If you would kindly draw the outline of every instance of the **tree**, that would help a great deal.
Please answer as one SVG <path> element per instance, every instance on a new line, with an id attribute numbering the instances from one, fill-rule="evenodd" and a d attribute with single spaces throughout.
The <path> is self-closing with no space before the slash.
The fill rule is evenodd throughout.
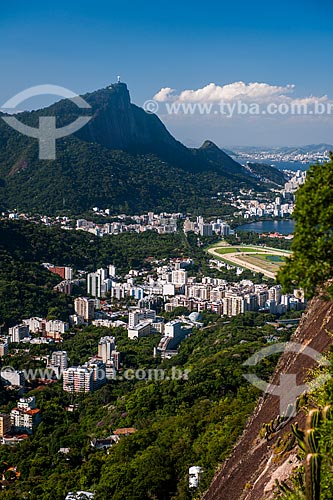
<path id="1" fill-rule="evenodd" d="M 278 279 L 282 284 L 285 291 L 289 291 L 298 286 L 304 289 L 308 298 L 314 296 L 319 286 L 323 285 L 328 279 L 333 278 L 333 157 L 330 153 L 330 161 L 322 165 L 312 165 L 308 171 L 305 184 L 299 188 L 296 197 L 296 208 L 294 214 L 296 225 L 292 248 L 293 254 L 279 272 Z"/>

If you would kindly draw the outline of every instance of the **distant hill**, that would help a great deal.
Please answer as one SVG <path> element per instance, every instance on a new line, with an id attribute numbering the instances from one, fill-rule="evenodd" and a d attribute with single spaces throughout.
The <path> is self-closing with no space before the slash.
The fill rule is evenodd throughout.
<path id="1" fill-rule="evenodd" d="M 274 183 L 278 185 L 283 185 L 287 180 L 287 176 L 281 171 L 276 168 L 266 164 L 260 163 L 248 163 L 244 166 L 256 177 L 264 182 L 270 182 Z"/>
<path id="2" fill-rule="evenodd" d="M 151 210 L 193 211 L 212 212 L 222 204 L 216 199 L 215 193 L 246 188 L 263 189 L 262 182 L 254 175 L 208 140 L 198 149 L 189 149 L 174 138 L 156 115 L 149 114 L 131 102 L 126 84 L 118 83 L 83 96 L 90 105 L 92 118 L 89 123 L 76 134 L 57 141 L 57 160 L 38 160 L 38 141 L 21 135 L 0 119 L 0 208 L 14 208 L 51 213 L 65 209 L 80 213 L 95 206 L 109 208 L 115 212 L 133 212 Z M 56 116 L 58 128 L 74 121 L 83 112 L 68 100 L 62 100 L 39 111 L 25 112 L 17 115 L 20 121 L 36 127 L 41 116 Z"/>
<path id="3" fill-rule="evenodd" d="M 227 153 L 233 155 L 239 152 L 246 153 L 266 152 L 270 152 L 290 154 L 292 153 L 299 154 L 313 154 L 320 153 L 324 154 L 333 149 L 333 145 L 324 143 L 316 144 L 298 146 L 285 146 L 281 147 L 277 146 L 265 146 L 267 147 L 259 146 L 234 146 L 233 150 Z"/>
<path id="4" fill-rule="evenodd" d="M 329 156 L 329 151 L 333 151 L 333 145 L 323 143 L 301 146 L 271 147 L 249 146 L 234 146 L 233 151 L 227 153 L 232 156 L 234 160 L 243 164 L 247 162 L 268 164 L 281 170 L 285 169 L 294 171 L 299 170 L 307 170 L 311 164 L 322 163 L 328 160 Z"/>

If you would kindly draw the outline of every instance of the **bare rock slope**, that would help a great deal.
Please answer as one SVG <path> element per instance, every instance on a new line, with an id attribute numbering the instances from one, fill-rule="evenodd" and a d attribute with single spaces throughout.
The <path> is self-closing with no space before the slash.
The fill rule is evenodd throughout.
<path id="1" fill-rule="evenodd" d="M 296 457 L 296 447 L 282 456 L 277 454 L 275 444 L 279 437 L 283 439 L 290 431 L 291 424 L 297 421 L 302 426 L 305 416 L 300 412 L 268 442 L 258 436 L 264 423 L 268 423 L 279 415 L 279 400 L 276 396 L 265 395 L 259 402 L 245 429 L 243 434 L 236 445 L 230 457 L 222 466 L 214 478 L 208 490 L 201 500 L 255 500 L 272 498 L 272 490 L 276 479 L 281 480 L 287 479 L 294 468 L 298 465 Z M 317 297 L 311 301 L 296 331 L 291 340 L 310 347 L 321 353 L 326 352 L 332 343 L 333 321 L 333 302 Z M 315 367 L 315 360 L 303 354 L 284 353 L 281 357 L 273 376 L 271 382 L 279 385 L 280 373 L 297 374 L 297 385 L 303 384 L 305 380 L 309 369 Z"/>

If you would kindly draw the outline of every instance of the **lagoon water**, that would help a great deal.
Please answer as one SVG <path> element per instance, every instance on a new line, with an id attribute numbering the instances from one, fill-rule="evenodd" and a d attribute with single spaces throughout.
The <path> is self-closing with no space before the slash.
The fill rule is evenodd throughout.
<path id="1" fill-rule="evenodd" d="M 259 221 L 241 225 L 236 228 L 236 232 L 239 231 L 250 231 L 258 233 L 272 233 L 277 232 L 281 234 L 286 235 L 290 234 L 294 232 L 295 224 L 294 220 L 287 219 L 285 220 L 269 220 Z"/>

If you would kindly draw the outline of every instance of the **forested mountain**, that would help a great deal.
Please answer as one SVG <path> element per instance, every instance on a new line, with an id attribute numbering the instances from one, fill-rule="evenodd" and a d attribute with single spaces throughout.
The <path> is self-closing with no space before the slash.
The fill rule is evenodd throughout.
<path id="1" fill-rule="evenodd" d="M 9 209 L 34 210 L 50 213 L 65 209 L 79 213 L 96 205 L 114 211 L 130 212 L 150 210 L 183 211 L 205 211 L 219 207 L 221 203 L 215 197 L 216 193 L 244 188 L 262 189 L 262 183 L 254 175 L 232 159 L 211 142 L 207 140 L 200 149 L 189 149 L 172 137 L 158 117 L 145 111 L 131 103 L 127 85 L 119 83 L 83 96 L 92 109 L 79 109 L 71 100 L 62 100 L 42 110 L 21 113 L 17 116 L 21 122 L 37 127 L 40 116 L 56 116 L 57 128 L 73 122 L 77 116 L 91 114 L 90 122 L 74 135 L 57 140 L 56 150 L 57 160 L 38 160 L 38 141 L 18 133 L 0 119 L 0 207 Z"/>

